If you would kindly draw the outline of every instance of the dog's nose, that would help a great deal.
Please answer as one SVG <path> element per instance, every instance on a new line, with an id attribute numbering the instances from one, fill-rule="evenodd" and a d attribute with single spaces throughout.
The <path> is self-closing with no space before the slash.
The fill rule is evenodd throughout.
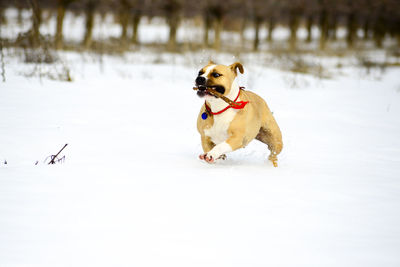
<path id="1" fill-rule="evenodd" d="M 205 77 L 199 76 L 198 76 L 195 81 L 197 85 L 205 85 L 206 80 Z"/>

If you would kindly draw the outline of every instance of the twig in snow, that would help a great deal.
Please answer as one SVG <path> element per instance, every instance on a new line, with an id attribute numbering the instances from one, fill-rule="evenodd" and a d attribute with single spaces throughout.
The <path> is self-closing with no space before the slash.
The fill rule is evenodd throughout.
<path id="1" fill-rule="evenodd" d="M 51 155 L 50 157 L 51 159 L 49 163 L 48 164 L 48 165 L 57 163 L 62 162 L 65 160 L 65 156 L 61 157 L 62 158 L 57 158 L 59 155 L 65 148 L 68 144 L 65 144 L 56 155 Z"/>

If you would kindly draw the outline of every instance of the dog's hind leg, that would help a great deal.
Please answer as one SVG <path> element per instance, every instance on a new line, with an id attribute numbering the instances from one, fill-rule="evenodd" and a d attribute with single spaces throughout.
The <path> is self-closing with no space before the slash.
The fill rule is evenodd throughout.
<path id="1" fill-rule="evenodd" d="M 273 164 L 274 168 L 278 166 L 277 161 L 277 156 L 281 151 L 283 146 L 282 144 L 282 140 L 280 131 L 276 132 L 275 135 L 268 128 L 262 127 L 261 127 L 256 139 L 266 144 L 267 144 L 268 148 L 270 151 L 269 159 Z"/>

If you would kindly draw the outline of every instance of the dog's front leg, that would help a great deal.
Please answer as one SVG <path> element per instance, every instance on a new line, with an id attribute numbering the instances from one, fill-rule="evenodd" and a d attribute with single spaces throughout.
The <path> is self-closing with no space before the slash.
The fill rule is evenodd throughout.
<path id="1" fill-rule="evenodd" d="M 210 163 L 214 163 L 216 159 L 218 159 L 221 157 L 226 153 L 231 152 L 232 150 L 231 146 L 225 141 L 215 146 L 212 150 L 205 154 L 200 156 L 200 159 L 204 159 L 206 162 Z"/>
<path id="2" fill-rule="evenodd" d="M 241 136 L 237 135 L 232 135 L 225 141 L 219 144 L 212 148 L 209 152 L 205 154 L 200 156 L 200 158 L 205 160 L 206 162 L 210 163 L 214 163 L 215 161 L 216 160 L 220 158 L 224 158 L 225 154 L 241 147 L 242 142 L 243 138 Z"/>
<path id="3" fill-rule="evenodd" d="M 204 152 L 206 153 L 210 151 L 215 145 L 211 140 L 211 138 L 207 136 L 203 135 L 202 134 L 201 139 L 202 147 Z"/>

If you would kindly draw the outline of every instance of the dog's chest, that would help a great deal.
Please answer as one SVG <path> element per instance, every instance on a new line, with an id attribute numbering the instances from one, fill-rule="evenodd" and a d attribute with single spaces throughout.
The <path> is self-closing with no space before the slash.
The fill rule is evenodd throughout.
<path id="1" fill-rule="evenodd" d="M 237 112 L 237 111 L 233 109 L 229 109 L 222 114 L 214 115 L 214 118 L 213 116 L 214 121 L 213 125 L 211 127 L 204 129 L 204 131 L 205 135 L 211 138 L 211 140 L 214 144 L 218 144 L 224 142 L 229 137 L 228 132 L 229 127 L 235 116 Z"/>

